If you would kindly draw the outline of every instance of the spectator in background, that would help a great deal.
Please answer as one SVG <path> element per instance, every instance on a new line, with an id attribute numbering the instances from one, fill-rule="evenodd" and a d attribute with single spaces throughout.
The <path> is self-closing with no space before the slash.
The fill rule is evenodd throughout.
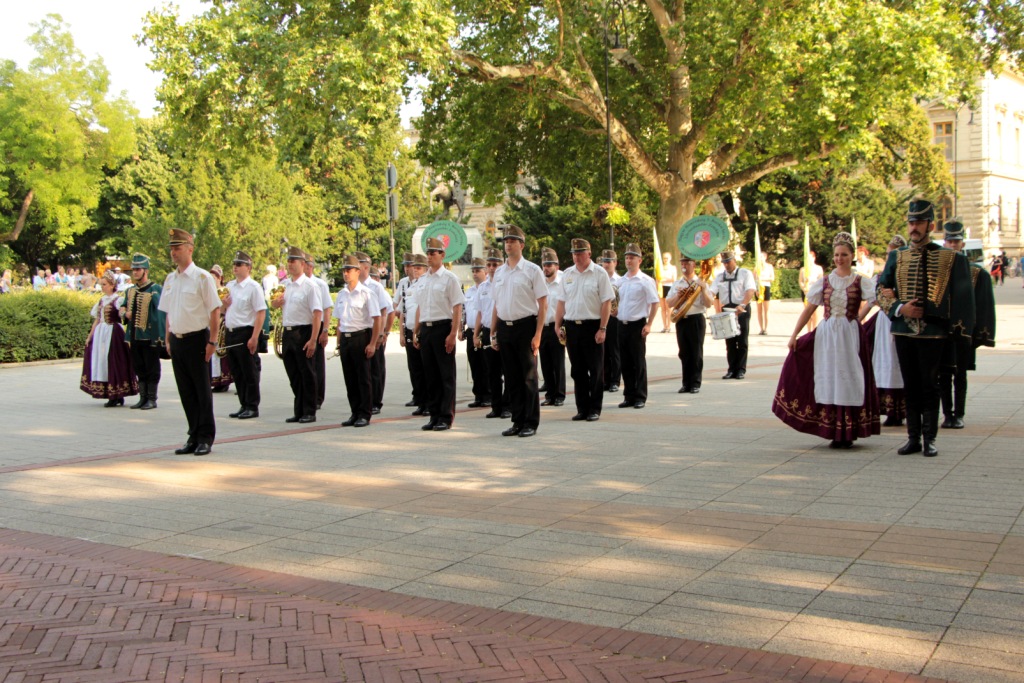
<path id="1" fill-rule="evenodd" d="M 44 277 L 46 286 L 52 288 L 56 288 L 56 278 L 53 274 L 51 270 L 48 268 L 46 268 Z"/>
<path id="2" fill-rule="evenodd" d="M 275 266 L 271 265 L 266 265 L 266 274 L 262 279 L 262 285 L 265 297 L 269 298 L 271 291 L 281 283 L 277 273 Z"/>
<path id="3" fill-rule="evenodd" d="M 57 289 L 65 289 L 69 287 L 69 280 L 64 266 L 58 266 L 57 272 L 54 277 L 54 282 Z"/>
<path id="4" fill-rule="evenodd" d="M 46 286 L 46 281 L 44 271 L 43 269 L 39 268 L 36 272 L 32 279 L 32 285 L 34 290 L 38 291 L 44 289 Z"/>
<path id="5" fill-rule="evenodd" d="M 83 269 L 82 275 L 80 281 L 82 291 L 94 291 L 97 285 L 97 278 L 92 274 L 90 270 L 86 268 L 87 269 Z"/>
<path id="6" fill-rule="evenodd" d="M 1003 257 L 999 254 L 995 254 L 992 259 L 990 269 L 990 273 L 994 283 L 1002 284 L 1003 276 Z"/>
<path id="7" fill-rule="evenodd" d="M 875 270 L 875 264 L 866 246 L 862 245 L 857 247 L 857 256 L 855 266 L 855 270 L 860 274 L 868 278 L 872 278 Z"/>
<path id="8" fill-rule="evenodd" d="M 12 271 L 9 269 L 5 269 L 0 280 L 0 294 L 7 294 L 11 293 L 12 287 Z"/>
<path id="9" fill-rule="evenodd" d="M 817 256 L 815 251 L 811 250 L 809 268 L 800 268 L 798 280 L 800 288 L 803 294 L 803 300 L 806 305 L 807 302 L 807 295 L 811 285 L 824 277 L 824 273 L 823 269 L 817 262 Z M 813 331 L 817 325 L 817 306 L 811 312 L 807 324 L 807 331 Z"/>

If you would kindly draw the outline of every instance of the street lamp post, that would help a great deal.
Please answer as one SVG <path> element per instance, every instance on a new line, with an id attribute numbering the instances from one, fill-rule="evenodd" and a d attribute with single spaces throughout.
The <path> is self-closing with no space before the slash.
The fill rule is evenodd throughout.
<path id="1" fill-rule="evenodd" d="M 358 251 L 361 247 L 359 237 L 359 231 L 363 221 L 361 217 L 357 216 L 353 216 L 350 220 L 350 225 L 355 233 L 356 248 Z"/>

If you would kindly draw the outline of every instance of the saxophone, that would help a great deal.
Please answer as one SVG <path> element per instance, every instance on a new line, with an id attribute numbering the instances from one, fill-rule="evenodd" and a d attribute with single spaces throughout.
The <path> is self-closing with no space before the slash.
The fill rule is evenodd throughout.
<path id="1" fill-rule="evenodd" d="M 272 338 L 274 353 L 279 358 L 283 358 L 283 323 L 280 316 L 277 322 L 273 327 L 272 332 Z M 273 302 L 284 295 L 285 289 L 285 285 L 277 285 L 271 291 L 268 298 Z"/>

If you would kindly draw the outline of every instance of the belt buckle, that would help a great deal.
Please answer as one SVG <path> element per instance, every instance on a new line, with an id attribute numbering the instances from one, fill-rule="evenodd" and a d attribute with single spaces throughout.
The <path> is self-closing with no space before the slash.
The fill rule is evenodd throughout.
<path id="1" fill-rule="evenodd" d="M 432 327 L 433 325 L 433 321 L 426 321 L 424 324 L 428 327 Z"/>
<path id="2" fill-rule="evenodd" d="M 506 325 L 510 327 L 513 326 L 515 321 L 504 321 Z"/>
<path id="3" fill-rule="evenodd" d="M 577 325 L 582 325 L 583 321 L 581 320 L 574 320 L 573 323 Z"/>

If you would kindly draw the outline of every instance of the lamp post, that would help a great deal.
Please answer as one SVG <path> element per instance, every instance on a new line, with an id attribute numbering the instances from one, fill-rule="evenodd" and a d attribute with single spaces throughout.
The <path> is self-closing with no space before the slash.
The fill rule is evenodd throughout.
<path id="1" fill-rule="evenodd" d="M 357 216 L 353 216 L 350 220 L 350 225 L 355 233 L 356 248 L 358 251 L 361 247 L 359 237 L 359 231 L 363 221 L 361 217 Z"/>
<path id="2" fill-rule="evenodd" d="M 603 20 L 604 26 L 604 103 L 606 115 L 606 141 L 607 163 L 608 199 L 609 204 L 614 202 L 612 157 L 611 123 L 609 83 L 609 53 L 613 46 L 609 39 L 608 10 L 608 3 L 606 3 Z M 614 250 L 615 246 L 614 232 L 614 225 L 609 221 L 609 237 L 610 249 Z M 614 49 L 619 47 L 618 31 L 615 35 Z"/>

